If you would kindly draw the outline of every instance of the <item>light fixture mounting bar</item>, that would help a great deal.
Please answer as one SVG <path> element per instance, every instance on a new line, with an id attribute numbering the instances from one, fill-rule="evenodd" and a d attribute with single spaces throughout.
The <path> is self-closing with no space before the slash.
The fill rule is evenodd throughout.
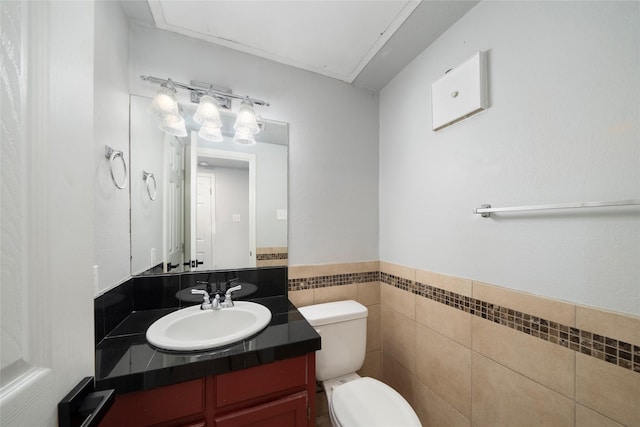
<path id="1" fill-rule="evenodd" d="M 232 107 L 231 98 L 227 97 L 226 94 L 232 94 L 232 90 L 228 88 L 212 85 L 208 83 L 192 80 L 191 79 L 190 86 L 198 88 L 202 88 L 202 90 L 190 90 L 191 103 L 199 104 L 202 96 L 213 93 L 214 97 L 218 103 L 219 107 L 229 111 Z M 225 96 L 222 96 L 217 93 L 225 93 Z"/>
<path id="2" fill-rule="evenodd" d="M 206 83 L 201 82 L 197 82 L 197 85 L 183 83 L 171 80 L 171 83 L 174 87 L 188 90 L 192 92 L 197 92 L 204 94 L 211 90 L 217 97 L 229 99 L 229 98 L 242 100 L 248 98 L 254 105 L 269 106 L 270 104 L 265 101 L 231 93 L 231 91 L 227 92 L 216 86 L 207 86 Z M 162 84 L 169 84 L 169 79 L 161 79 L 156 77 L 143 75 L 139 77 L 145 81 L 162 85 Z"/>

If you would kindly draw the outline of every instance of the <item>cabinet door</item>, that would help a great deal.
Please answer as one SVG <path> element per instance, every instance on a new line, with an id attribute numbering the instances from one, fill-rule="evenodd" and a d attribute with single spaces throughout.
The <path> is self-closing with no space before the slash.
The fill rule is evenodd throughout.
<path id="1" fill-rule="evenodd" d="M 308 362 L 306 356 L 283 360 L 238 371 L 223 374 L 216 377 L 216 407 L 220 408 L 231 405 L 240 404 L 249 405 L 244 403 L 253 399 L 266 397 L 272 394 L 286 395 L 303 390 L 309 382 L 314 383 L 315 377 L 312 381 L 308 375 Z"/>
<path id="2" fill-rule="evenodd" d="M 308 401 L 306 392 L 300 392 L 274 401 L 228 414 L 215 419 L 217 427 L 248 427 L 253 426 L 258 427 L 298 427 L 307 426 L 307 403 Z"/>

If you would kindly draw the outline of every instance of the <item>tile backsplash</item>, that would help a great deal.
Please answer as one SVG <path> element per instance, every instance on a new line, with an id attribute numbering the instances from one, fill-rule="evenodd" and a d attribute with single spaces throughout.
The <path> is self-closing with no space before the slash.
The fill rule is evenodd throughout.
<path id="1" fill-rule="evenodd" d="M 366 353 L 365 374 L 378 377 L 394 387 L 410 401 L 425 425 L 640 425 L 640 318 L 537 296 L 467 279 L 452 277 L 383 262 L 293 267 L 289 268 L 289 299 L 299 306 L 332 300 L 361 298 L 359 290 L 366 284 L 371 289 L 378 283 L 379 301 L 374 316 L 381 324 L 373 326 L 380 346 L 377 354 Z"/>
<path id="2" fill-rule="evenodd" d="M 409 285 L 409 290 L 415 294 L 435 301 L 487 320 L 532 336 L 582 353 L 636 372 L 640 373 L 640 343 L 636 345 L 556 322 L 506 307 L 478 299 L 469 297 L 418 282 L 414 282 Z M 381 282 L 394 285 L 399 279 L 381 272 Z"/>

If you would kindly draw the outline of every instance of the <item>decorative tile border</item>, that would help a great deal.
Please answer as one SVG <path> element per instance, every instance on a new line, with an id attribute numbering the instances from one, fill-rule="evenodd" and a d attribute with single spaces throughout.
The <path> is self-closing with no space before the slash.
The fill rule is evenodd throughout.
<path id="1" fill-rule="evenodd" d="M 288 247 L 257 247 L 256 250 L 256 261 L 264 261 L 287 260 L 288 258 Z"/>
<path id="2" fill-rule="evenodd" d="M 382 272 L 375 272 L 341 274 L 337 275 L 289 279 L 289 291 L 294 291 L 378 281 L 435 301 L 504 326 L 607 362 L 635 372 L 640 373 L 640 345 L 629 343 L 569 326 L 495 304 L 441 289 L 436 287 Z"/>
<path id="3" fill-rule="evenodd" d="M 304 278 L 288 279 L 288 287 L 289 291 L 294 291 L 345 285 L 357 283 L 377 282 L 380 281 L 380 274 L 378 271 L 355 273 L 321 276 Z"/>
<path id="4" fill-rule="evenodd" d="M 259 261 L 280 260 L 284 260 L 288 259 L 288 254 L 289 253 L 286 252 L 282 253 L 256 253 L 256 260 Z"/>
<path id="5" fill-rule="evenodd" d="M 414 282 L 412 292 L 416 294 L 510 328 L 570 349 L 640 373 L 640 346 L 635 345 L 555 322 L 505 307 L 417 282 Z"/>

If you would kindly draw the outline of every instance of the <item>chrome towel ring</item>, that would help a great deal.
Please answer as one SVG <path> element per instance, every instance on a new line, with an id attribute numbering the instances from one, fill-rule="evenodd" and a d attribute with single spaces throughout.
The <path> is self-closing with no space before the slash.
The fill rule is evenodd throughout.
<path id="1" fill-rule="evenodd" d="M 151 201 L 155 201 L 157 196 L 157 184 L 156 179 L 154 174 L 149 172 L 143 171 L 143 180 L 145 181 L 146 187 L 147 192 Z M 151 181 L 153 184 L 153 191 L 152 193 L 151 186 Z"/>
<path id="2" fill-rule="evenodd" d="M 109 159 L 109 167 L 112 180 L 116 187 L 120 189 L 124 189 L 127 185 L 128 177 L 126 162 L 124 158 L 124 152 L 116 150 L 106 144 L 105 149 L 105 157 Z M 121 184 L 117 181 L 114 175 L 113 164 L 114 160 L 119 157 L 121 159 L 124 170 L 124 178 Z"/>

